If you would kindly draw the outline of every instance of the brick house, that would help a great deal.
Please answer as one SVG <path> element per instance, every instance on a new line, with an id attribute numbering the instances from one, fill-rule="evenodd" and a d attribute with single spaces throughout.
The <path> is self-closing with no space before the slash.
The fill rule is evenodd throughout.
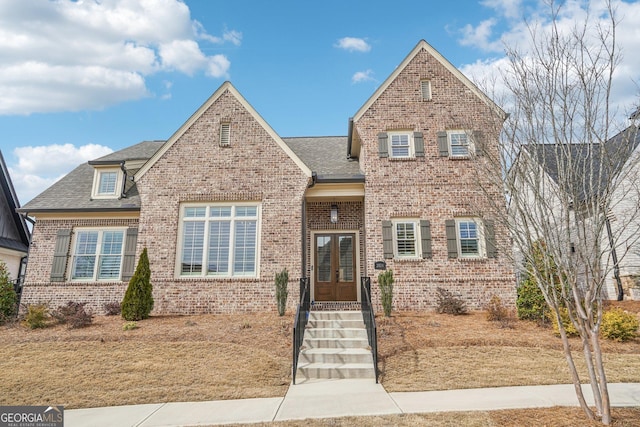
<path id="1" fill-rule="evenodd" d="M 502 247 L 508 247 L 507 231 L 492 219 L 486 198 L 505 199 L 499 187 L 487 195 L 475 185 L 478 177 L 473 166 L 486 153 L 497 148 L 497 132 L 487 125 L 505 114 L 429 44 L 422 40 L 349 121 L 347 137 L 281 138 L 228 81 L 222 85 L 167 141 L 143 142 L 80 166 L 19 210 L 36 219 L 23 299 L 23 303 L 86 301 L 99 312 L 105 302 L 120 301 L 143 247 L 149 249 L 156 313 L 215 313 L 275 309 L 274 275 L 285 267 L 291 274 L 289 306 L 294 306 L 298 297 L 297 277 L 309 277 L 313 301 L 346 302 L 360 300 L 360 277 L 371 276 L 374 299 L 378 301 L 375 263 L 383 261 L 395 272 L 395 309 L 426 309 L 434 307 L 437 286 L 460 294 L 471 307 L 482 307 L 495 293 L 509 303 L 515 300 L 513 268 Z"/>

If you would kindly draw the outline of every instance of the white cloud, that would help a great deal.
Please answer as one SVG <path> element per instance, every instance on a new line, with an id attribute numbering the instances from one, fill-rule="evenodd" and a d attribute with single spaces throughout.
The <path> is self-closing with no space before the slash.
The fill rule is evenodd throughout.
<path id="1" fill-rule="evenodd" d="M 478 26 L 473 26 L 468 24 L 463 27 L 461 31 L 463 36 L 460 40 L 461 45 L 466 46 L 473 46 L 478 47 L 485 51 L 498 51 L 502 50 L 502 45 L 500 41 L 491 41 L 493 34 L 493 28 L 496 23 L 496 19 L 490 19 L 482 21 Z"/>
<path id="2" fill-rule="evenodd" d="M 17 164 L 9 167 L 13 183 L 21 203 L 23 205 L 80 164 L 103 156 L 113 152 L 112 148 L 96 144 L 89 144 L 78 147 L 71 144 L 54 144 L 46 146 L 30 146 L 14 148 L 13 152 L 18 159 Z"/>
<path id="3" fill-rule="evenodd" d="M 620 121 L 638 105 L 640 93 L 640 56 L 634 53 L 640 51 L 640 28 L 637 24 L 640 20 L 640 2 L 629 3 L 619 0 L 614 0 L 613 4 L 619 21 L 616 31 L 617 46 L 622 55 L 622 60 L 616 69 L 613 82 L 611 103 L 619 112 Z M 496 33 L 497 23 L 490 26 L 484 21 L 474 27 L 469 25 L 469 31 L 464 33 L 459 43 L 497 52 L 494 46 L 498 43 L 518 48 L 523 53 L 531 49 L 529 31 L 522 19 L 509 19 L 502 23 L 504 28 L 500 33 Z M 605 10 L 601 0 L 591 0 L 587 2 L 579 1 L 572 1 L 564 3 L 558 16 L 557 25 L 561 32 L 568 32 L 585 20 L 589 14 L 594 23 L 589 26 L 589 35 L 593 36 L 596 21 L 603 18 Z M 500 85 L 500 73 L 508 69 L 507 58 L 499 55 L 493 58 L 461 66 L 461 71 L 479 84 L 482 88 L 495 91 L 494 96 L 498 99 L 505 91 Z M 537 9 L 527 9 L 529 23 L 536 26 L 536 30 L 541 34 L 551 28 L 546 6 L 540 2 Z M 521 2 L 504 0 L 487 0 L 482 3 L 500 10 L 501 7 L 510 11 L 502 14 L 506 17 L 519 16 L 514 12 L 517 6 L 523 8 Z M 601 22 L 606 26 L 608 22 Z"/>
<path id="4" fill-rule="evenodd" d="M 517 19 L 522 18 L 522 0 L 484 0 L 480 2 L 483 6 L 493 9 L 495 12 L 508 18 Z"/>
<path id="5" fill-rule="evenodd" d="M 336 47 L 352 52 L 354 51 L 363 52 L 367 52 L 371 50 L 371 46 L 363 39 L 359 38 L 347 37 L 338 40 L 335 46 Z"/>
<path id="6" fill-rule="evenodd" d="M 180 0 L 132 0 L 88 1 L 59 0 L 43 2 L 0 2 L 0 115 L 29 114 L 37 112 L 77 111 L 83 109 L 98 109 L 124 101 L 149 96 L 145 78 L 159 71 L 175 71 L 191 75 L 201 72 L 214 78 L 227 77 L 230 61 L 225 56 L 205 54 L 198 43 L 207 43 L 240 45 L 243 36 L 239 31 L 225 29 L 221 37 L 210 36 L 199 22 L 191 18 L 188 6 Z"/>
<path id="7" fill-rule="evenodd" d="M 352 83 L 360 83 L 370 81 L 376 81 L 372 74 L 374 74 L 372 70 L 368 69 L 369 70 L 356 72 L 352 77 Z"/>

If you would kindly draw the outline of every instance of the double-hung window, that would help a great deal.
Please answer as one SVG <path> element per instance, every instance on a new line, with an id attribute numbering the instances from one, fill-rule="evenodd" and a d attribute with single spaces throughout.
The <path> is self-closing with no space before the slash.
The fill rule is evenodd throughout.
<path id="1" fill-rule="evenodd" d="M 411 132 L 395 132 L 389 133 L 390 147 L 390 157 L 395 158 L 408 158 L 413 157 L 412 141 Z"/>
<path id="2" fill-rule="evenodd" d="M 256 276 L 258 271 L 258 244 L 260 207 L 256 204 L 213 204 L 211 205 L 185 205 L 182 209 L 182 221 L 179 275 L 186 276 Z"/>
<path id="3" fill-rule="evenodd" d="M 121 269 L 124 246 L 124 230 L 118 229 L 118 230 L 77 230 L 75 233 L 72 259 L 71 280 L 119 280 L 121 273 Z"/>
<path id="4" fill-rule="evenodd" d="M 418 249 L 419 235 L 419 229 L 418 222 L 414 220 L 398 220 L 393 223 L 394 227 L 395 253 L 395 257 L 402 258 L 417 258 L 419 255 Z"/>
<path id="5" fill-rule="evenodd" d="M 94 174 L 94 181 L 92 191 L 92 198 L 100 199 L 115 198 L 119 197 L 122 189 L 123 181 L 123 171 L 118 167 L 110 167 L 106 168 L 100 167 L 102 168 L 96 168 Z"/>
<path id="6" fill-rule="evenodd" d="M 465 131 L 447 131 L 449 146 L 450 157 L 465 157 L 469 156 L 469 137 Z"/>

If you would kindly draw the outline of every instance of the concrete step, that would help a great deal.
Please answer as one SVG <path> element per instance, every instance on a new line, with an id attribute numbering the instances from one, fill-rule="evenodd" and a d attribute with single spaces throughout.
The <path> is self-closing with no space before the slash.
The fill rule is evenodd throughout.
<path id="1" fill-rule="evenodd" d="M 362 318 L 358 320 L 310 320 L 307 324 L 306 329 L 317 328 L 364 328 L 366 327 Z"/>
<path id="2" fill-rule="evenodd" d="M 373 358 L 370 349 L 352 348 L 319 348 L 317 349 L 308 349 L 300 351 L 299 362 L 297 363 L 321 363 L 344 364 L 373 364 Z"/>
<path id="3" fill-rule="evenodd" d="M 318 320 L 363 320 L 362 312 L 358 311 L 311 311 L 309 317 L 309 321 Z"/>
<path id="4" fill-rule="evenodd" d="M 367 339 L 367 332 L 365 328 L 312 328 L 310 329 L 305 329 L 305 338 L 362 338 Z"/>
<path id="5" fill-rule="evenodd" d="M 368 348 L 369 344 L 367 338 L 307 338 L 305 330 L 305 337 L 303 340 L 303 348 L 352 348 Z"/>
<path id="6" fill-rule="evenodd" d="M 352 363 L 346 364 L 324 363 L 307 363 L 298 365 L 297 376 L 300 380 L 309 379 L 335 379 L 358 378 L 375 378 L 375 374 L 372 363 Z"/>

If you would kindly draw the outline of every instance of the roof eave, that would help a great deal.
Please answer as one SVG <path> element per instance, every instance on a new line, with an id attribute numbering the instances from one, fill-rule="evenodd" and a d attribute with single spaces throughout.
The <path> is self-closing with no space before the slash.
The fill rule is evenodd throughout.
<path id="1" fill-rule="evenodd" d="M 365 176 L 361 174 L 361 175 L 344 176 L 330 175 L 317 175 L 315 183 L 365 183 Z"/>

